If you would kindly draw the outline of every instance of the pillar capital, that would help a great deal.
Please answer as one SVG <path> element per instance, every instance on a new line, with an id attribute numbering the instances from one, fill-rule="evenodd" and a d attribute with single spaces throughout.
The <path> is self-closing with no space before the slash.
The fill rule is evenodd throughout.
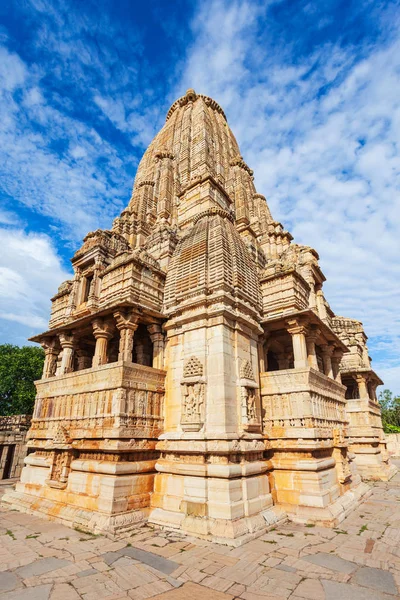
<path id="1" fill-rule="evenodd" d="M 113 334 L 113 324 L 109 321 L 102 318 L 97 318 L 93 320 L 92 324 L 94 337 L 97 339 L 99 338 L 103 338 L 108 340 L 112 338 Z"/>
<path id="2" fill-rule="evenodd" d="M 158 323 L 152 323 L 148 325 L 147 324 L 147 329 L 150 335 L 151 336 L 153 336 L 155 334 L 159 334 L 163 335 L 161 325 Z"/>
<path id="3" fill-rule="evenodd" d="M 320 347 L 322 354 L 327 356 L 332 357 L 334 353 L 335 349 L 335 346 L 331 344 L 321 344 Z"/>
<path id="4" fill-rule="evenodd" d="M 319 337 L 321 332 L 319 328 L 315 325 L 311 325 L 308 329 L 306 333 L 306 338 L 307 342 L 311 342 L 315 344 L 315 343 Z"/>
<path id="5" fill-rule="evenodd" d="M 299 318 L 294 318 L 286 321 L 286 326 L 287 330 L 291 335 L 295 335 L 299 334 L 306 335 L 308 331 L 307 326 L 307 321 L 304 320 Z"/>
<path id="6" fill-rule="evenodd" d="M 62 332 L 58 334 L 59 340 L 62 349 L 68 348 L 73 349 L 75 346 L 75 341 L 74 334 L 70 332 Z"/>
<path id="7" fill-rule="evenodd" d="M 120 331 L 123 329 L 129 329 L 135 332 L 139 325 L 139 319 L 138 315 L 134 314 L 133 311 L 127 310 L 118 310 L 113 313 L 113 315 L 116 321 L 116 326 Z"/>

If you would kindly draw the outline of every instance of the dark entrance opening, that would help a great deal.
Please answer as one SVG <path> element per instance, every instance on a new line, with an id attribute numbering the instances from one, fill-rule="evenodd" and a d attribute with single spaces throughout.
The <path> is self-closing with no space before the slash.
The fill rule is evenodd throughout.
<path id="1" fill-rule="evenodd" d="M 3 473 L 2 479 L 8 479 L 10 478 L 13 461 L 14 457 L 15 449 L 15 444 L 8 446 L 7 454 L 5 463 Z"/>

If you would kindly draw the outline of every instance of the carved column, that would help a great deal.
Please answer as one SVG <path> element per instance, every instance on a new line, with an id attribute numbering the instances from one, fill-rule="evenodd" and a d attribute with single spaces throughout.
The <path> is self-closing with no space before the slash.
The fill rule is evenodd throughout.
<path id="1" fill-rule="evenodd" d="M 130 311 L 116 311 L 114 314 L 114 318 L 116 319 L 117 327 L 120 332 L 120 338 L 118 360 L 123 361 L 132 362 L 133 343 L 135 331 L 138 327 L 138 317 Z"/>
<path id="2" fill-rule="evenodd" d="M 359 391 L 359 395 L 360 399 L 369 399 L 369 398 L 366 379 L 364 375 L 358 374 L 360 375 L 356 375 L 356 379 Z"/>
<path id="3" fill-rule="evenodd" d="M 316 298 L 318 313 L 321 320 L 326 320 L 327 318 L 327 313 L 324 296 L 321 286 L 316 287 Z"/>
<path id="4" fill-rule="evenodd" d="M 164 336 L 162 332 L 160 324 L 152 324 L 147 327 L 151 340 L 153 344 L 153 368 L 164 369 Z"/>
<path id="5" fill-rule="evenodd" d="M 334 346 L 333 346 L 326 344 L 321 346 L 322 355 L 323 359 L 324 370 L 324 374 L 329 377 L 333 379 L 334 377 L 331 358 L 334 350 Z"/>
<path id="6" fill-rule="evenodd" d="M 343 350 L 335 350 L 333 353 L 331 360 L 332 363 L 333 377 L 337 382 L 341 383 L 340 367 L 340 363 L 342 359 L 343 354 Z"/>
<path id="7" fill-rule="evenodd" d="M 102 365 L 107 362 L 107 350 L 108 342 L 112 337 L 112 324 L 99 317 L 92 322 L 94 336 L 96 340 L 95 352 L 93 358 L 92 367 L 97 367 Z"/>
<path id="8" fill-rule="evenodd" d="M 294 319 L 287 322 L 288 323 L 287 331 L 291 334 L 292 338 L 293 349 L 294 359 L 294 368 L 303 368 L 308 367 L 306 340 L 305 335 L 307 331 L 306 328 L 299 320 Z"/>
<path id="9" fill-rule="evenodd" d="M 62 357 L 60 366 L 58 374 L 60 375 L 74 371 L 73 370 L 73 359 L 75 343 L 73 334 L 69 333 L 59 333 L 59 339 L 62 350 Z"/>
<path id="10" fill-rule="evenodd" d="M 320 330 L 314 327 L 309 330 L 309 331 L 306 337 L 307 355 L 308 365 L 312 368 L 318 370 L 318 363 L 316 353 L 316 349 L 315 345 L 320 333 Z"/>
<path id="11" fill-rule="evenodd" d="M 58 341 L 55 337 L 53 338 L 47 338 L 42 341 L 41 345 L 44 350 L 45 354 L 45 358 L 42 377 L 43 379 L 51 377 L 55 375 L 57 366 L 57 360 L 60 351 Z"/>

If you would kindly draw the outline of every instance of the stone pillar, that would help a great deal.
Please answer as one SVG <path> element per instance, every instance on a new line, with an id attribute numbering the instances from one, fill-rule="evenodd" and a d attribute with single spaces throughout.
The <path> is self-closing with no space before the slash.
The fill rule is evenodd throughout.
<path id="1" fill-rule="evenodd" d="M 316 353 L 316 349 L 315 345 L 321 331 L 315 327 L 311 328 L 306 336 L 307 355 L 308 365 L 312 368 L 318 370 L 318 365 Z"/>
<path id="2" fill-rule="evenodd" d="M 73 359 L 75 343 L 73 334 L 69 333 L 59 333 L 59 339 L 62 350 L 62 356 L 61 363 L 59 369 L 58 375 L 60 375 L 74 371 L 73 370 Z"/>
<path id="3" fill-rule="evenodd" d="M 153 368 L 164 369 L 164 336 L 161 330 L 161 326 L 158 324 L 152 324 L 147 327 L 151 340 L 153 344 Z"/>
<path id="4" fill-rule="evenodd" d="M 364 375 L 358 374 L 360 375 L 356 375 L 356 379 L 358 386 L 360 399 L 369 399 L 368 391 L 367 386 L 366 379 Z"/>
<path id="5" fill-rule="evenodd" d="M 334 377 L 331 358 L 334 350 L 334 346 L 326 344 L 321 346 L 322 355 L 323 359 L 324 370 L 324 374 L 329 377 L 333 379 L 334 379 Z"/>
<path id="6" fill-rule="evenodd" d="M 55 337 L 53 338 L 47 338 L 42 341 L 41 345 L 44 350 L 45 354 L 45 358 L 42 377 L 43 379 L 51 377 L 55 375 L 57 366 L 57 362 L 58 356 L 60 351 L 58 345 L 58 341 Z"/>
<path id="7" fill-rule="evenodd" d="M 343 351 L 337 349 L 333 352 L 331 360 L 332 364 L 333 377 L 337 382 L 341 383 L 340 364 L 343 355 Z"/>
<path id="8" fill-rule="evenodd" d="M 305 326 L 297 319 L 289 320 L 287 330 L 291 335 L 292 339 L 294 359 L 294 368 L 304 368 L 308 367 L 308 363 L 306 341 L 305 335 L 307 330 Z"/>
<path id="9" fill-rule="evenodd" d="M 123 361 L 132 362 L 133 343 L 135 331 L 138 327 L 138 317 L 131 312 L 133 311 L 116 311 L 114 314 L 114 318 L 116 319 L 117 327 L 120 332 L 120 338 L 118 360 Z"/>
<path id="10" fill-rule="evenodd" d="M 112 324 L 99 317 L 92 322 L 94 336 L 96 340 L 95 352 L 93 358 L 92 367 L 97 367 L 102 365 L 107 362 L 107 350 L 108 342 L 112 337 Z"/>
<path id="11" fill-rule="evenodd" d="M 327 318 L 327 314 L 324 296 L 321 286 L 317 286 L 319 287 L 316 287 L 316 298 L 318 313 L 321 320 L 326 320 Z"/>

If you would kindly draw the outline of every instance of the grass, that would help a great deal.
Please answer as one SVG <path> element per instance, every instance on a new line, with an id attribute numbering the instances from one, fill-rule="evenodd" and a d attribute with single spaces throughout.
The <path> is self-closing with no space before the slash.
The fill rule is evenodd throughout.
<path id="1" fill-rule="evenodd" d="M 278 535 L 288 537 L 294 537 L 294 533 L 288 533 L 278 532 Z"/>
<path id="2" fill-rule="evenodd" d="M 366 524 L 362 526 L 359 531 L 357 535 L 361 535 L 361 533 L 362 533 L 368 529 L 368 528 L 367 524 Z"/>
<path id="3" fill-rule="evenodd" d="M 7 535 L 13 539 L 14 540 L 16 540 L 16 538 L 12 531 L 10 530 L 6 530 L 5 535 Z"/>
<path id="4" fill-rule="evenodd" d="M 305 527 L 310 528 L 316 527 L 315 526 L 315 524 L 306 524 Z"/>
<path id="5" fill-rule="evenodd" d="M 336 529 L 333 531 L 337 534 L 341 534 L 346 535 L 349 533 L 345 530 Z"/>
<path id="6" fill-rule="evenodd" d="M 39 537 L 41 535 L 39 534 L 29 534 L 31 535 L 26 535 L 25 539 L 35 539 Z"/>
<path id="7" fill-rule="evenodd" d="M 278 543 L 274 540 L 263 540 L 264 543 L 275 544 L 276 544 Z"/>

